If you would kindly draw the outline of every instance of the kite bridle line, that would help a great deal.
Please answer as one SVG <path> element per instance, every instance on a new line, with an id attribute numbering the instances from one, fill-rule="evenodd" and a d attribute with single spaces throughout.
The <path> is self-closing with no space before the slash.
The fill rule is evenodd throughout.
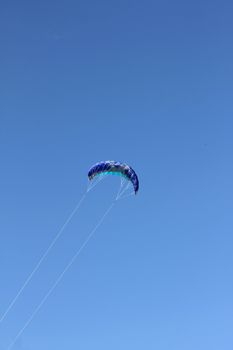
<path id="1" fill-rule="evenodd" d="M 131 183 L 128 178 L 124 176 L 120 176 L 120 185 L 118 191 L 116 195 L 116 200 L 119 200 L 130 196 L 135 194 L 135 192 L 133 191 L 127 194 L 125 194 L 131 186 Z M 88 192 L 92 189 L 104 179 L 109 173 L 106 172 L 106 173 L 97 174 L 96 176 L 88 180 L 87 188 L 87 192 Z M 112 173 L 115 175 L 119 175 L 120 174 Z"/>
<path id="2" fill-rule="evenodd" d="M 135 194 L 135 192 L 133 191 L 128 194 L 125 195 L 125 194 L 131 186 L 131 184 L 129 180 L 124 177 L 121 177 L 121 181 L 119 189 L 116 196 L 116 200 L 119 200 L 130 196 Z"/>

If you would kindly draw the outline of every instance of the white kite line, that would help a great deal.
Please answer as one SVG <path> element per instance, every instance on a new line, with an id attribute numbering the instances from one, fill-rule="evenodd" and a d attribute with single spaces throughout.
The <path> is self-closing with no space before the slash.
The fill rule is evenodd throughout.
<path id="1" fill-rule="evenodd" d="M 0 324 L 4 320 L 17 301 L 20 296 L 33 277 L 54 246 L 63 233 L 66 227 L 70 222 L 80 207 L 86 196 L 85 192 L 77 204 L 74 208 L 69 216 L 56 235 L 48 247 L 42 255 L 37 263 L 29 275 L 26 279 L 17 293 L 10 303 L 6 310 L 5 311 L 2 315 L 0 319 Z"/>
<path id="2" fill-rule="evenodd" d="M 37 263 L 24 282 L 4 312 L 0 317 L 0 323 L 2 323 L 8 314 L 14 306 L 18 299 L 21 295 L 42 264 L 63 233 L 65 229 L 79 209 L 87 194 L 90 190 L 91 190 L 105 178 L 105 176 L 100 174 L 97 178 L 92 180 L 91 183 L 89 180 L 88 183 L 87 189 L 86 191 L 81 198 L 77 204 L 74 208 L 69 216 L 56 235 L 48 247 L 42 255 Z M 124 182 L 122 178 L 119 190 L 116 199 L 116 200 L 126 197 L 124 196 L 122 197 L 123 193 L 128 189 L 128 185 L 124 190 L 125 180 Z"/>
<path id="3" fill-rule="evenodd" d="M 97 182 L 92 180 L 92 183 L 89 182 L 87 189 L 77 204 L 74 208 L 69 216 L 56 235 L 37 263 L 34 268 L 26 279 L 21 287 L 5 311 L 0 318 L 0 322 L 1 324 L 6 317 L 17 301 L 20 296 L 44 261 L 56 243 L 63 233 L 66 227 L 70 222 L 81 206 L 82 203 L 86 197 L 87 193 L 91 190 L 100 182 L 106 177 L 104 176 L 98 176 Z M 48 292 L 42 300 L 24 326 L 17 335 L 13 342 L 9 345 L 8 349 L 11 349 L 12 347 L 28 325 L 30 324 L 32 320 L 51 294 L 66 272 L 69 269 L 83 249 L 84 249 L 88 242 L 109 212 L 117 200 L 125 198 L 134 194 L 134 192 L 125 195 L 125 193 L 129 188 L 130 183 L 128 183 L 122 178 L 118 192 L 114 202 L 110 206 L 105 213 L 93 230 L 91 232 L 81 247 L 73 257 L 69 263 L 55 282 L 51 289 Z"/>
<path id="4" fill-rule="evenodd" d="M 84 249 L 88 243 L 95 233 L 98 228 L 103 222 L 106 217 L 113 207 L 115 203 L 115 200 L 108 208 L 103 215 L 96 225 L 92 230 L 84 242 L 81 246 L 73 256 L 72 258 L 58 277 L 52 286 L 35 309 L 24 325 L 17 334 L 13 341 L 11 343 L 8 347 L 7 350 L 11 350 L 14 345 L 19 338 L 32 321 L 36 315 L 45 303 L 62 279 L 71 266 L 73 265 L 75 261 Z"/>

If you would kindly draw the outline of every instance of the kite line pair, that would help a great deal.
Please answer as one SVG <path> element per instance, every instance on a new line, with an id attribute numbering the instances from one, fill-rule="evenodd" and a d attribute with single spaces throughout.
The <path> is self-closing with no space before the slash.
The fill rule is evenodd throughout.
<path id="1" fill-rule="evenodd" d="M 118 200 L 132 195 L 137 193 L 139 188 L 139 183 L 137 175 L 131 167 L 124 163 L 113 161 L 103 161 L 92 166 L 88 173 L 89 182 L 86 191 L 81 198 L 71 213 L 39 260 L 5 311 L 0 318 L 0 324 L 4 320 L 17 301 L 18 299 L 33 277 L 58 240 L 61 236 L 67 226 L 78 211 L 86 197 L 87 193 L 91 190 L 107 175 L 119 175 L 121 178 L 120 186 L 115 199 L 107 209 L 96 225 L 91 231 L 81 246 L 76 252 L 45 295 L 41 301 L 37 306 L 22 328 L 20 330 L 7 349 L 8 350 L 12 349 L 16 342 L 32 321 L 41 308 L 60 282 L 66 273 L 76 260 L 88 243 Z M 128 192 L 133 185 L 133 191 Z"/>

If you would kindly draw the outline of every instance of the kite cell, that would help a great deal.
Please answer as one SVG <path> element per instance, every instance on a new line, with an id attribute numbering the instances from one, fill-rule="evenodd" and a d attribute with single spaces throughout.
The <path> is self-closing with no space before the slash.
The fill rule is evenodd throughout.
<path id="1" fill-rule="evenodd" d="M 132 183 L 134 190 L 135 195 L 138 192 L 139 188 L 139 183 L 137 175 L 133 169 L 128 165 L 124 163 L 113 161 L 102 161 L 100 162 L 99 162 L 93 166 L 91 168 L 88 173 L 88 176 L 89 180 L 95 179 L 94 178 L 98 175 L 107 174 L 118 175 L 122 176 Z"/>

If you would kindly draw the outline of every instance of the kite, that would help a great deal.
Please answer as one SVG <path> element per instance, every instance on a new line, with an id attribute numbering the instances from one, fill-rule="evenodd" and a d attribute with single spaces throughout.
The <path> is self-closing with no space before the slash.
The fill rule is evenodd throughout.
<path id="1" fill-rule="evenodd" d="M 134 190 L 134 192 L 136 195 L 139 189 L 139 181 L 136 172 L 133 170 L 134 169 L 125 163 L 117 162 L 118 161 L 113 161 L 107 160 L 109 161 L 102 161 L 97 163 L 93 166 L 91 168 L 88 173 L 88 177 L 90 181 L 91 180 L 95 178 L 96 176 L 101 175 L 119 175 L 123 177 L 132 183 Z"/>

